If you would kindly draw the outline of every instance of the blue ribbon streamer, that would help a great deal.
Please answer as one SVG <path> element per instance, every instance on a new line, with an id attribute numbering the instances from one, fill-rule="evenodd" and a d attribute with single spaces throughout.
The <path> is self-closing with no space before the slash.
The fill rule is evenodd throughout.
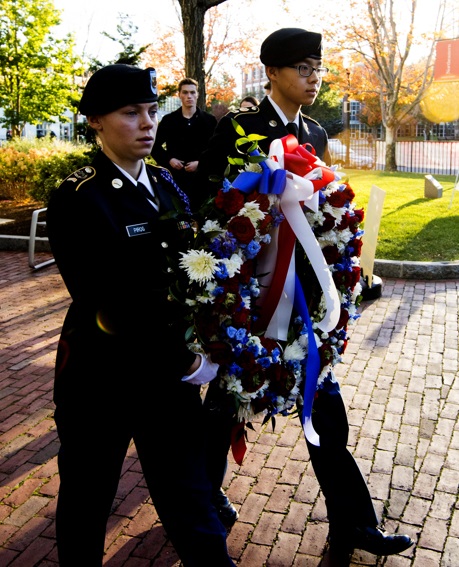
<path id="1" fill-rule="evenodd" d="M 248 193 L 257 189 L 260 194 L 281 194 L 285 189 L 287 174 L 286 170 L 282 169 L 271 170 L 265 162 L 260 162 L 259 164 L 263 171 L 260 173 L 248 171 L 240 173 L 234 181 L 232 185 L 236 188 L 245 193 Z M 256 149 L 251 155 L 259 155 L 259 153 Z"/>
<path id="2" fill-rule="evenodd" d="M 318 378 L 320 371 L 320 356 L 316 342 L 315 337 L 304 294 L 298 275 L 296 273 L 295 278 L 295 289 L 294 304 L 295 308 L 305 324 L 306 322 L 308 333 L 308 353 L 305 366 L 306 366 L 306 376 L 303 393 L 303 409 L 301 419 L 302 426 L 307 418 L 311 418 L 312 412 L 312 408 L 316 391 Z"/>

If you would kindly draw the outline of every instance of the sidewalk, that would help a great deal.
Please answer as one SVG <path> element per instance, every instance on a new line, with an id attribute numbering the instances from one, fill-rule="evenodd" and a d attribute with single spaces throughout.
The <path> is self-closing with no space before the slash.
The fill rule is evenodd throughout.
<path id="1" fill-rule="evenodd" d="M 351 427 L 350 445 L 368 481 L 375 505 L 388 530 L 409 533 L 418 545 L 399 555 L 381 559 L 356 550 L 351 566 L 422 567 L 459 567 L 459 401 L 458 346 L 459 279 L 436 281 L 384 279 L 382 298 L 362 304 L 361 317 L 351 329 L 351 338 L 342 364 L 337 367 Z M 54 521 L 56 499 L 59 483 L 56 457 L 59 445 L 54 424 L 52 396 L 54 359 L 57 342 L 69 299 L 55 265 L 34 272 L 28 267 L 26 251 L 0 251 L 0 567 L 57 567 Z M 244 461 L 240 467 L 231 460 L 226 479 L 227 494 L 240 511 L 240 517 L 228 537 L 229 551 L 239 567 L 318 567 L 328 533 L 324 502 L 310 464 L 307 449 L 298 420 L 294 418 L 277 418 L 276 429 L 255 422 Z M 178 561 L 151 503 L 133 446 L 127 456 L 107 533 L 105 566 L 113 567 L 177 567 Z M 81 494 L 80 503 L 91 515 L 91 503 Z M 90 462 L 83 465 L 83 474 L 91 474 Z"/>

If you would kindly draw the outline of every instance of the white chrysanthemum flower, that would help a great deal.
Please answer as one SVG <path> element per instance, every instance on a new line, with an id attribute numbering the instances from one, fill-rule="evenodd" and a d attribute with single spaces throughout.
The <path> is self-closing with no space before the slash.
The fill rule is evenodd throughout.
<path id="1" fill-rule="evenodd" d="M 202 295 L 197 295 L 196 298 L 197 302 L 201 303 L 202 304 L 211 304 L 215 302 L 215 298 L 214 296 Z"/>
<path id="2" fill-rule="evenodd" d="M 362 293 L 362 286 L 360 282 L 357 282 L 352 293 L 351 300 L 352 303 L 356 303 L 354 302 L 356 301 L 358 296 Z"/>
<path id="3" fill-rule="evenodd" d="M 225 379 L 227 386 L 228 391 L 234 392 L 240 395 L 243 391 L 242 386 L 240 381 L 236 376 L 232 375 L 226 375 Z"/>
<path id="4" fill-rule="evenodd" d="M 307 335 L 306 333 L 299 336 L 298 341 L 301 346 L 305 351 L 307 354 L 308 350 L 308 342 L 309 344 L 308 333 Z"/>
<path id="5" fill-rule="evenodd" d="M 220 261 L 225 265 L 228 272 L 229 277 L 232 278 L 236 274 L 240 272 L 241 265 L 243 264 L 242 258 L 237 254 L 233 254 L 230 259 L 226 258 Z"/>
<path id="6" fill-rule="evenodd" d="M 206 221 L 202 227 L 202 231 L 205 233 L 218 231 L 219 232 L 223 232 L 223 231 L 218 222 L 213 220 L 206 220 Z"/>
<path id="7" fill-rule="evenodd" d="M 239 211 L 238 215 L 246 217 L 250 219 L 253 223 L 263 220 L 265 216 L 264 212 L 260 210 L 258 203 L 252 201 L 250 202 L 246 202 L 243 208 Z"/>
<path id="8" fill-rule="evenodd" d="M 330 364 L 326 364 L 319 375 L 317 383 L 318 387 L 319 387 L 330 374 L 332 370 L 332 365 Z M 331 381 L 336 381 L 332 379 Z"/>
<path id="9" fill-rule="evenodd" d="M 185 269 L 190 280 L 204 283 L 211 280 L 218 266 L 220 260 L 214 257 L 212 253 L 201 250 L 192 250 L 186 253 L 181 252 L 182 258 L 179 264 L 181 268 Z"/>
<path id="10" fill-rule="evenodd" d="M 188 298 L 185 299 L 185 304 L 191 307 L 195 306 L 196 304 L 196 300 Z"/>
<path id="11" fill-rule="evenodd" d="M 314 336 L 317 348 L 320 348 L 322 345 L 323 344 L 319 337 L 317 333 L 314 333 Z"/>
<path id="12" fill-rule="evenodd" d="M 323 213 L 327 213 L 337 220 L 338 224 L 340 222 L 344 213 L 345 212 L 343 208 L 338 207 L 334 207 L 327 202 L 323 205 Z"/>
<path id="13" fill-rule="evenodd" d="M 260 164 L 256 163 L 246 163 L 245 166 L 245 171 L 253 172 L 257 173 L 261 173 L 262 171 Z"/>
<path id="14" fill-rule="evenodd" d="M 238 409 L 238 421 L 240 422 L 244 421 L 247 423 L 251 422 L 254 419 L 255 415 L 252 409 L 250 404 L 245 405 L 241 404 Z M 261 413 L 265 414 L 268 412 L 264 411 Z"/>
<path id="15" fill-rule="evenodd" d="M 294 340 L 291 344 L 287 345 L 284 351 L 283 356 L 284 360 L 304 360 L 306 353 L 304 349 L 301 345 L 298 340 Z"/>

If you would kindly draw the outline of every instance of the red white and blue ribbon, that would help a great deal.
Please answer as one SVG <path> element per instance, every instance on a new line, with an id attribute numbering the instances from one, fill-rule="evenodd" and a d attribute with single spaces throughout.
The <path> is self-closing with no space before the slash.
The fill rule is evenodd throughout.
<path id="1" fill-rule="evenodd" d="M 303 395 L 302 425 L 307 440 L 314 445 L 320 446 L 320 440 L 312 425 L 312 408 L 320 370 L 320 358 L 313 328 L 303 291 L 295 269 L 295 244 L 299 242 L 308 258 L 323 292 L 325 303 L 325 311 L 323 319 L 314 323 L 322 332 L 330 332 L 337 326 L 341 309 L 340 299 L 330 271 L 318 242 L 307 220 L 303 210 L 305 206 L 314 212 L 318 211 L 318 191 L 340 177 L 315 156 L 313 148 L 309 151 L 304 145 L 299 145 L 293 134 L 271 142 L 268 159 L 261 163 L 262 173 L 242 172 L 233 183 L 234 187 L 246 192 L 256 189 L 261 193 L 279 194 L 280 208 L 286 220 L 271 232 L 271 243 L 263 249 L 258 258 L 258 273 L 267 275 L 259 278 L 262 288 L 260 299 L 262 307 L 259 324 L 266 336 L 282 341 L 286 341 L 293 308 L 300 315 L 308 330 L 308 354 L 304 362 L 306 377 Z"/>

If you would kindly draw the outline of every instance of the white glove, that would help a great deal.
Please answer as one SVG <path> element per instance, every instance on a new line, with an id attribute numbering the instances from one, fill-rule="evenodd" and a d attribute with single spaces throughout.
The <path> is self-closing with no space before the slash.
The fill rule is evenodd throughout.
<path id="1" fill-rule="evenodd" d="M 209 357 L 200 353 L 197 354 L 201 357 L 201 362 L 199 368 L 194 372 L 190 375 L 187 375 L 182 378 L 182 381 L 197 385 L 202 385 L 208 383 L 214 379 L 217 375 L 219 364 L 213 363 Z"/>

